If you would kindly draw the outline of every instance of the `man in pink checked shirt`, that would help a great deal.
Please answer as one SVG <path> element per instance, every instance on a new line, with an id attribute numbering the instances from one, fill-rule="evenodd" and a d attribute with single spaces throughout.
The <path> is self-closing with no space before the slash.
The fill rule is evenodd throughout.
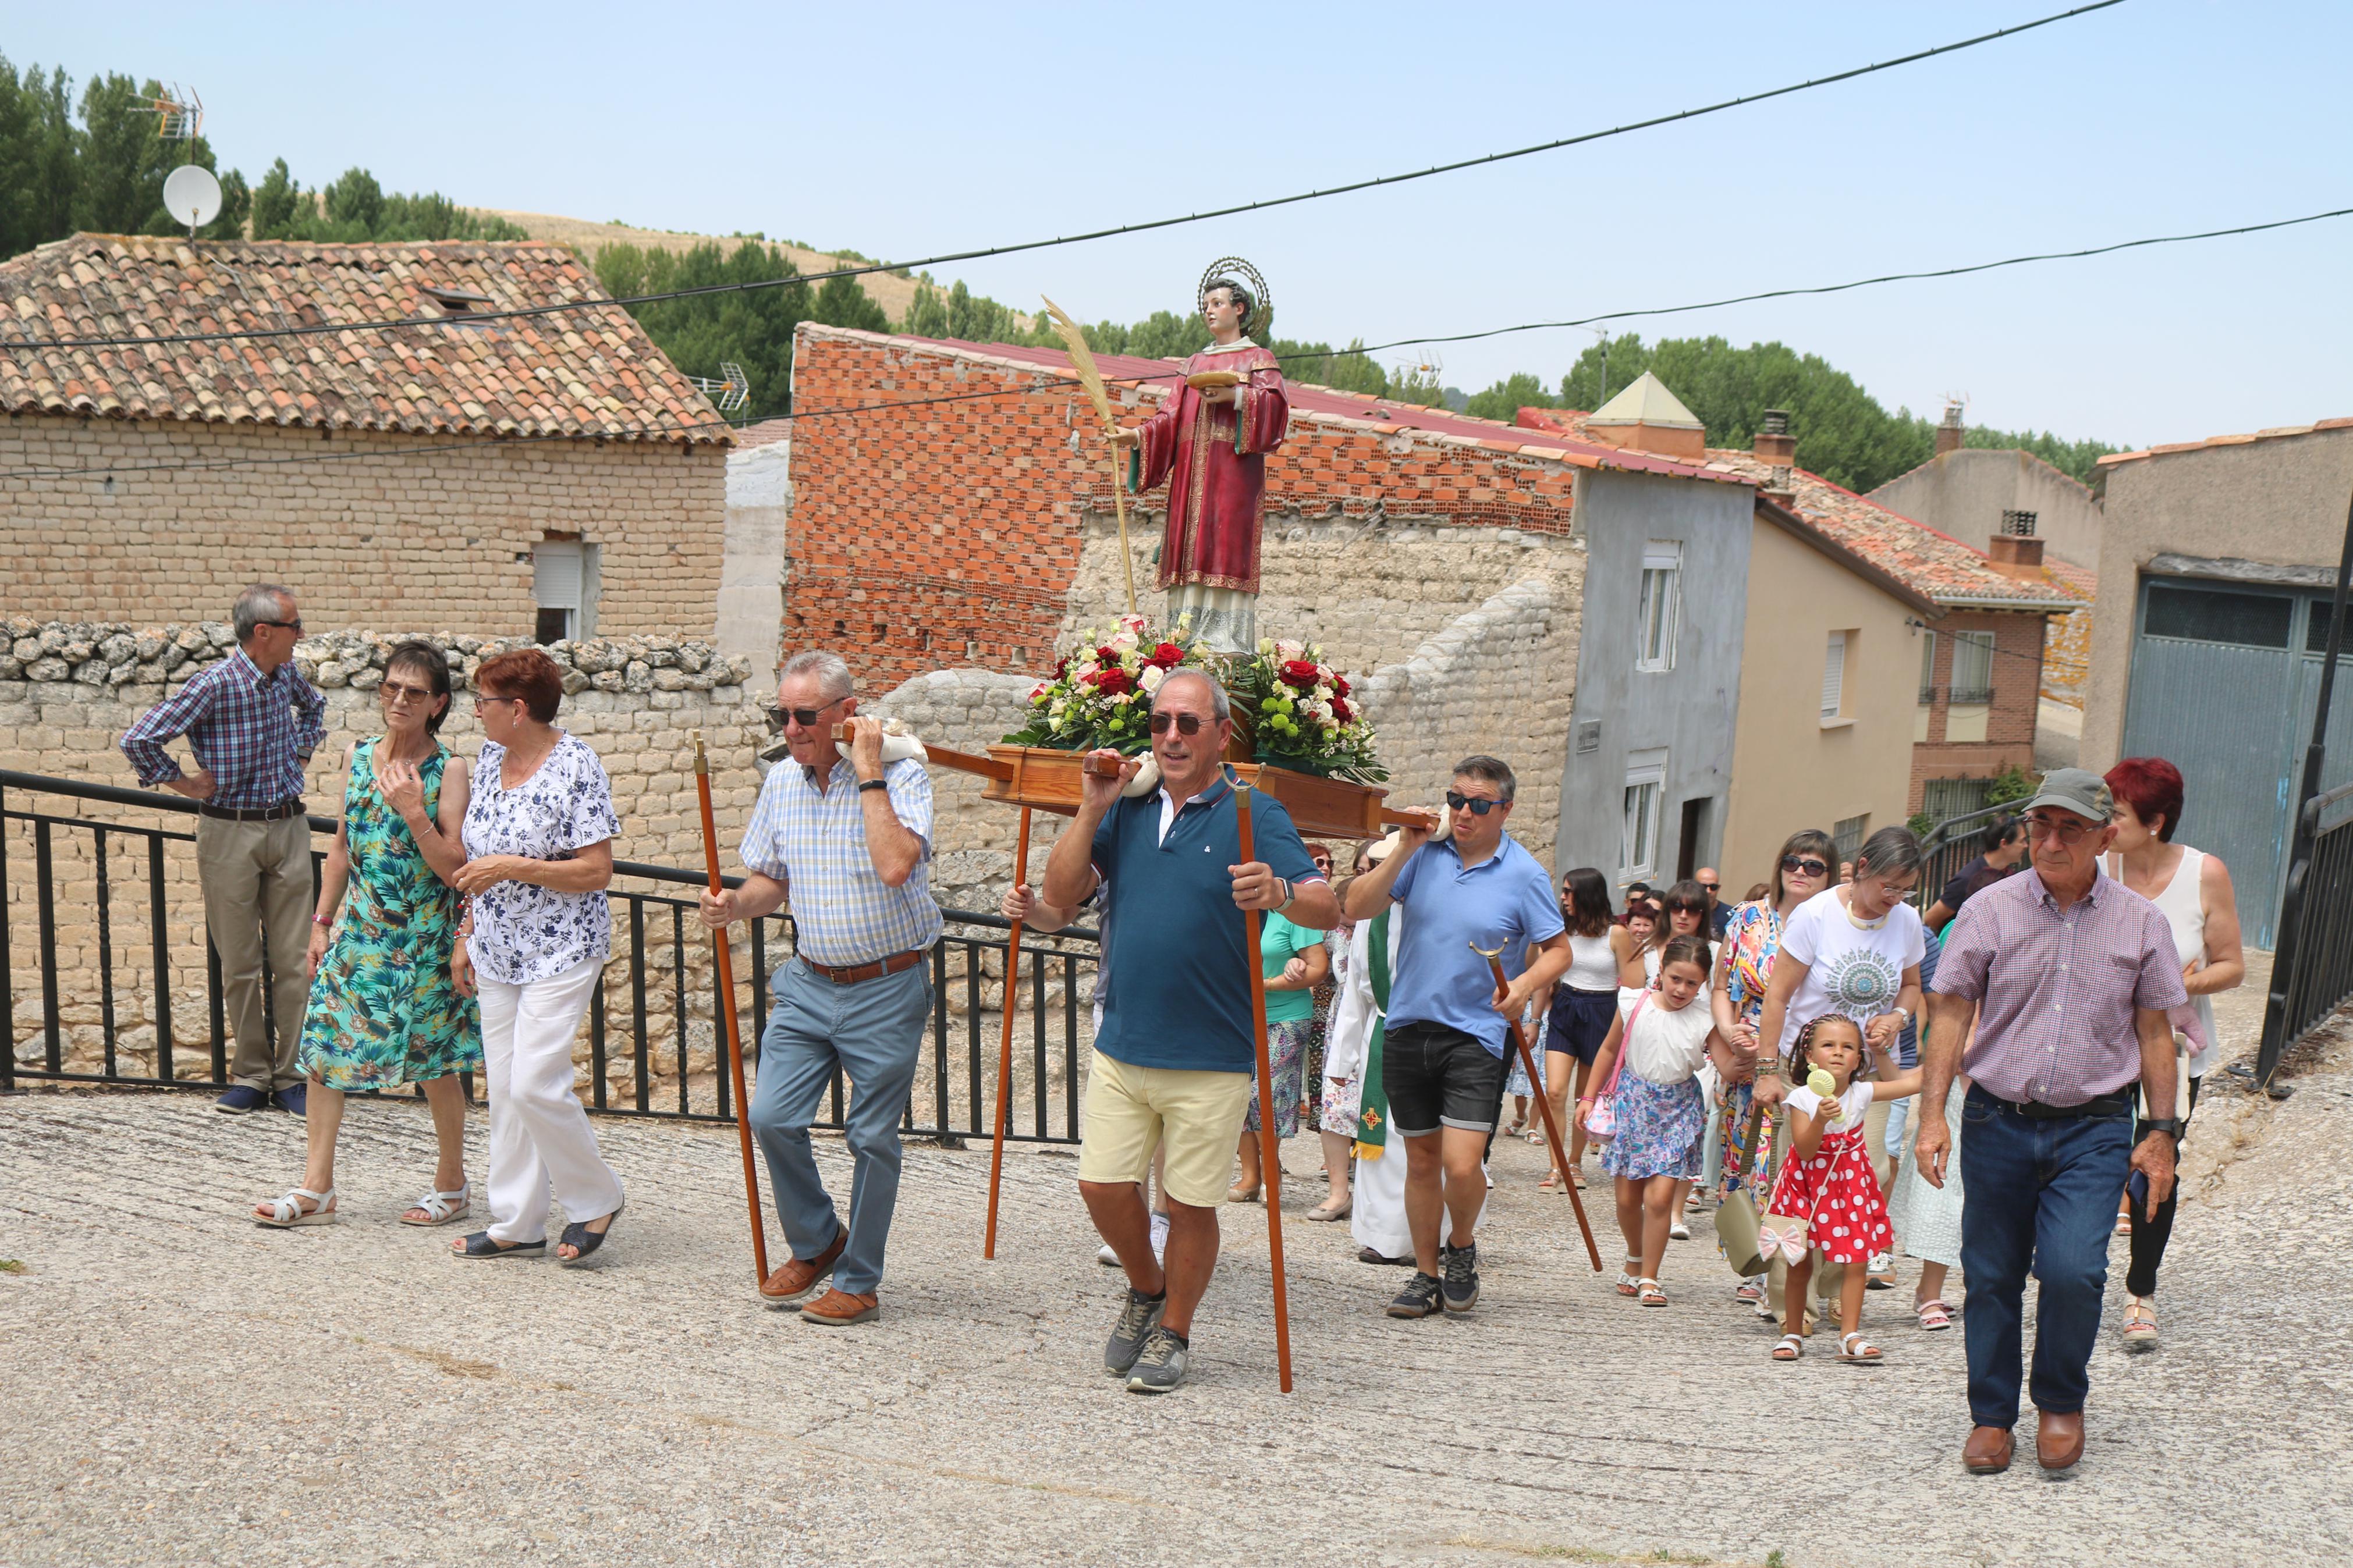
<path id="1" fill-rule="evenodd" d="M 1944 1106 L 1957 1069 L 1972 1079 L 1962 1112 L 1963 1266 L 1968 1287 L 1966 1330 L 1973 1426 L 1963 1453 L 1971 1473 L 1996 1474 L 2010 1467 L 2021 1387 L 2022 1291 L 2030 1268 L 2041 1282 L 2031 1394 L 2038 1410 L 2037 1458 L 2045 1470 L 2065 1470 L 2082 1457 L 2089 1357 L 2096 1340 L 2116 1194 L 2128 1184 L 2153 1213 L 2173 1186 L 2178 1121 L 2145 1120 L 2137 1147 L 2132 1134 L 2136 1084 L 2155 1109 L 2174 1106 L 2176 1058 L 2169 1011 L 2187 1000 L 2176 950 L 2165 915 L 2098 868 L 2111 837 L 2112 793 L 2098 773 L 2064 768 L 2049 773 L 2025 808 L 2031 867 L 1974 895 L 1949 927 L 1932 993 L 1916 1157 L 1925 1177 L 1941 1186 L 1950 1149 Z M 1962 1045 L 1974 1012 L 1978 1030 L 1963 1060 Z"/>

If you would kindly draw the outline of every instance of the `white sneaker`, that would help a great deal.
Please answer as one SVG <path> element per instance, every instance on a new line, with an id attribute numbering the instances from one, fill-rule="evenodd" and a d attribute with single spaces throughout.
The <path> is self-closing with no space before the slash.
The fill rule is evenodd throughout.
<path id="1" fill-rule="evenodd" d="M 1676 1219 L 1671 1225 L 1669 1235 L 1672 1240 L 1691 1240 L 1691 1233 L 1687 1224 L 1680 1219 Z"/>
<path id="2" fill-rule="evenodd" d="M 1151 1243 L 1155 1261 L 1163 1260 L 1167 1239 L 1169 1226 L 1168 1216 L 1155 1212 L 1151 1215 Z M 1098 1248 L 1098 1262 L 1106 1267 L 1119 1267 L 1119 1259 L 1113 1248 L 1107 1243 Z"/>

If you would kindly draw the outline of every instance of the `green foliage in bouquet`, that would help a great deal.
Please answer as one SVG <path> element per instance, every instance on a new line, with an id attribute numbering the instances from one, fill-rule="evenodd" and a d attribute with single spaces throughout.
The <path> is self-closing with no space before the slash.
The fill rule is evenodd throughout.
<path id="1" fill-rule="evenodd" d="M 1169 671 L 1188 667 L 1213 672 L 1210 655 L 1195 639 L 1188 623 L 1182 621 L 1165 637 L 1153 631 L 1143 616 L 1124 616 L 1111 633 L 1091 630 L 1058 663 L 1053 676 L 1032 689 L 1029 723 L 1004 739 L 1008 744 L 1074 751 L 1109 748 L 1134 756 L 1150 749 L 1148 723 L 1152 696 Z"/>
<path id="2" fill-rule="evenodd" d="M 1298 641 L 1261 639 L 1257 655 L 1229 671 L 1229 691 L 1238 721 L 1249 721 L 1256 762 L 1296 772 L 1367 784 L 1385 782 L 1389 775 L 1375 755 L 1376 731 L 1352 702 L 1349 683 L 1326 662 L 1318 646 Z"/>

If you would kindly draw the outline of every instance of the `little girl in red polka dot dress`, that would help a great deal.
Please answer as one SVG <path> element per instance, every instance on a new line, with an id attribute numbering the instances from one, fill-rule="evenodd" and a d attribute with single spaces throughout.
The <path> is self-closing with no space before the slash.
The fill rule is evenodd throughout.
<path id="1" fill-rule="evenodd" d="M 1816 1017 L 1800 1032 L 1794 1053 L 1809 1069 L 1809 1082 L 1791 1089 L 1785 1099 L 1792 1118 L 1792 1142 L 1760 1227 L 1760 1247 L 1768 1261 L 1778 1253 L 1788 1259 L 1787 1330 L 1771 1354 L 1776 1361 L 1795 1362 L 1804 1353 L 1803 1320 L 1815 1252 L 1846 1266 L 1841 1297 L 1840 1362 L 1853 1364 L 1879 1363 L 1883 1352 L 1859 1332 L 1859 1322 L 1871 1254 L 1890 1248 L 1892 1234 L 1887 1207 L 1865 1143 L 1864 1117 L 1873 1100 L 1900 1099 L 1918 1092 L 1922 1074 L 1917 1068 L 1857 1082 L 1865 1047 L 1859 1026 L 1841 1014 Z"/>

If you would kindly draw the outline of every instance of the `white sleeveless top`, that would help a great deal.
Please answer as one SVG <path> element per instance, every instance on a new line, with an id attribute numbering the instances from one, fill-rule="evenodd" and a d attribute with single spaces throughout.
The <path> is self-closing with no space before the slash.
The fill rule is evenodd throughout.
<path id="1" fill-rule="evenodd" d="M 1584 937 L 1570 933 L 1568 939 L 1572 960 L 1562 982 L 1573 989 L 1588 992 L 1613 992 L 1617 987 L 1618 963 L 1607 931 L 1599 937 Z"/>
<path id="2" fill-rule="evenodd" d="M 2168 884 L 2149 900 L 2169 922 L 2180 963 L 2206 962 L 2204 937 L 2205 912 L 2202 900 L 2202 851 L 2184 846 L 2180 861 Z M 2211 1068 L 2219 1054 L 2211 994 L 2191 997 L 2204 1041 L 2203 1047 L 2189 1058 L 2188 1070 L 2191 1077 L 2200 1077 Z M 2105 858 L 2105 870 L 2122 885 L 2121 857 L 2112 854 Z"/>

